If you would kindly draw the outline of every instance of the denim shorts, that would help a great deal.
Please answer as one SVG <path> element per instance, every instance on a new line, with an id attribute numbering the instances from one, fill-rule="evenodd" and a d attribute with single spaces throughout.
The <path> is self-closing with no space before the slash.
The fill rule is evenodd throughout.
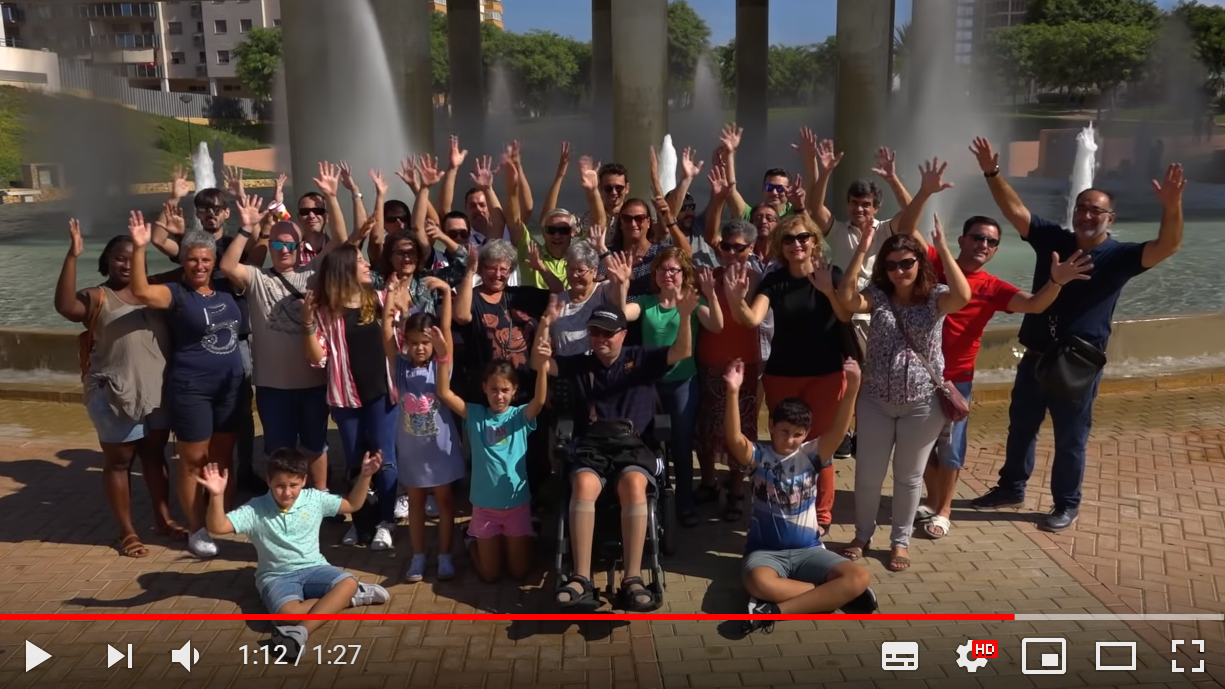
<path id="1" fill-rule="evenodd" d="M 123 444 L 142 440 L 148 432 L 168 429 L 169 418 L 164 408 L 156 409 L 143 419 L 133 420 L 115 412 L 110 405 L 109 398 L 104 388 L 97 387 L 87 392 L 85 402 L 87 412 L 96 430 L 100 443 L 113 444 Z"/>
<path id="2" fill-rule="evenodd" d="M 267 387 L 256 387 L 255 392 L 256 408 L 264 429 L 264 454 L 269 455 L 281 448 L 300 448 L 313 457 L 326 453 L 329 415 L 326 385 L 312 388 L 290 390 Z"/>
<path id="3" fill-rule="evenodd" d="M 850 560 L 821 546 L 777 551 L 758 550 L 748 554 L 744 559 L 742 567 L 742 576 L 747 579 L 753 569 L 764 567 L 774 570 L 779 577 L 807 583 L 817 586 L 824 584 L 835 567 Z"/>
<path id="4" fill-rule="evenodd" d="M 952 469 L 961 469 L 964 465 L 967 452 L 967 440 L 968 418 L 959 422 L 951 423 L 951 427 L 947 432 L 942 433 L 936 447 L 937 458 L 941 467 Z M 972 382 L 958 382 L 953 385 L 964 397 L 967 404 L 971 401 Z"/>
<path id="5" fill-rule="evenodd" d="M 270 614 L 277 614 L 286 604 L 321 598 L 339 583 L 349 578 L 356 579 L 355 576 L 339 568 L 328 565 L 322 565 L 297 571 L 274 578 L 261 589 L 260 596 Z"/>

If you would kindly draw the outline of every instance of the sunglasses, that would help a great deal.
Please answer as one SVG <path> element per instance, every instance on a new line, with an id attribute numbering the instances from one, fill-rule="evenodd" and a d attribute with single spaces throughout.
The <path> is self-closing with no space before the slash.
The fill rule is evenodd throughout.
<path id="1" fill-rule="evenodd" d="M 645 214 L 639 214 L 635 215 L 621 215 L 620 218 L 621 222 L 626 223 L 642 224 L 647 222 L 650 220 L 650 216 Z"/>
<path id="2" fill-rule="evenodd" d="M 990 247 L 994 248 L 999 246 L 1000 240 L 996 238 L 989 237 L 985 235 L 974 233 L 967 236 L 975 243 L 985 242 Z"/>
<path id="3" fill-rule="evenodd" d="M 785 235 L 781 238 L 784 245 L 790 245 L 798 243 L 805 244 L 815 236 L 811 233 L 806 232 L 790 235 Z"/>
<path id="4" fill-rule="evenodd" d="M 290 242 L 275 240 L 270 242 L 270 246 L 273 251 L 284 251 L 293 252 L 298 249 L 299 243 L 297 242 Z"/>
<path id="5" fill-rule="evenodd" d="M 322 208 L 299 208 L 298 212 L 300 216 L 306 216 L 313 215 L 321 217 L 326 216 L 326 209 Z"/>
<path id="6" fill-rule="evenodd" d="M 787 189 L 785 185 L 766 183 L 763 188 L 765 192 L 770 193 L 786 193 Z"/>
<path id="7" fill-rule="evenodd" d="M 623 193 L 627 187 L 624 185 L 603 185 L 603 191 L 608 194 L 616 193 L 619 194 Z"/>
<path id="8" fill-rule="evenodd" d="M 412 250 L 398 250 L 391 253 L 391 259 L 404 260 L 417 257 L 417 253 Z"/>
<path id="9" fill-rule="evenodd" d="M 461 230 L 452 230 L 446 231 L 447 236 L 458 242 L 466 242 L 470 235 L 470 231 L 466 229 Z"/>
<path id="10" fill-rule="evenodd" d="M 598 328 L 588 328 L 588 334 L 590 339 L 609 339 L 613 337 L 621 331 L 611 332 Z"/>
<path id="11" fill-rule="evenodd" d="M 888 272 L 900 271 L 909 271 L 917 262 L 917 258 L 910 257 L 899 261 L 886 260 L 884 263 L 885 267 Z"/>
<path id="12" fill-rule="evenodd" d="M 680 207 L 681 212 L 696 211 L 696 203 L 687 203 L 689 204 L 684 204 Z"/>
<path id="13" fill-rule="evenodd" d="M 725 252 L 734 253 L 741 253 L 750 247 L 746 244 L 735 244 L 724 241 L 719 243 L 719 248 Z"/>
<path id="14" fill-rule="evenodd" d="M 392 216 L 384 216 L 385 223 L 391 224 L 389 223 L 407 224 L 408 220 L 408 216 L 402 215 L 394 215 Z"/>
<path id="15" fill-rule="evenodd" d="M 222 214 L 228 209 L 223 205 L 215 205 L 213 206 L 197 206 L 195 211 L 199 214 L 212 215 L 217 216 Z"/>
<path id="16" fill-rule="evenodd" d="M 545 233 L 549 235 L 558 236 L 563 236 L 570 235 L 574 229 L 569 225 L 557 225 L 555 226 L 550 226 L 545 228 Z"/>

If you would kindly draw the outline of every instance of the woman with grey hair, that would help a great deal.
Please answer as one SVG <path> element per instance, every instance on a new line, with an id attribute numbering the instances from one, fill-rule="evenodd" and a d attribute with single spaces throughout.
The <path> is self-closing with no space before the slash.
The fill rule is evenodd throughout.
<path id="1" fill-rule="evenodd" d="M 521 262 L 520 281 L 522 285 L 546 289 L 558 293 L 567 288 L 567 255 L 579 227 L 577 218 L 566 209 L 556 208 L 544 214 L 541 224 L 543 242 L 538 243 L 529 235 L 526 225 L 512 216 L 509 225 L 509 234 L 516 248 Z"/>
<path id="2" fill-rule="evenodd" d="M 224 474 L 230 471 L 239 420 L 239 392 L 245 376 L 239 345 L 239 331 L 242 315 L 227 281 L 213 279 L 216 266 L 216 239 L 200 231 L 189 231 L 180 242 L 181 281 L 173 284 L 150 284 L 146 270 L 146 248 L 153 232 L 140 211 L 130 213 L 129 231 L 134 246 L 130 292 L 142 305 L 166 311 L 173 344 L 165 388 L 170 400 L 170 426 L 175 435 L 179 466 L 176 478 L 179 502 L 190 524 L 189 550 L 199 558 L 215 557 L 218 549 L 205 528 L 206 499 L 201 498 L 197 480 L 206 464 L 218 464 Z M 236 482 L 231 480 L 226 487 L 226 508 L 231 510 Z"/>

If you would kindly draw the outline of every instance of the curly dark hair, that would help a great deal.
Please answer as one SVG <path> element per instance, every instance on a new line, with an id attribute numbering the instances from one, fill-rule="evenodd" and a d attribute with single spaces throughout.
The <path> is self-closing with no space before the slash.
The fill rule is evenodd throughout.
<path id="1" fill-rule="evenodd" d="M 895 289 L 886 268 L 886 260 L 889 255 L 896 252 L 904 252 L 912 254 L 917 262 L 917 273 L 910 301 L 916 304 L 926 301 L 937 282 L 935 271 L 925 248 L 919 241 L 909 234 L 891 235 L 883 244 L 878 254 L 872 270 L 871 283 L 887 295 L 893 295 Z"/>
<path id="2" fill-rule="evenodd" d="M 116 235 L 108 241 L 98 259 L 98 269 L 100 274 L 104 277 L 109 277 L 109 263 L 112 251 L 122 244 L 132 244 L 132 240 L 130 236 L 126 235 Z"/>

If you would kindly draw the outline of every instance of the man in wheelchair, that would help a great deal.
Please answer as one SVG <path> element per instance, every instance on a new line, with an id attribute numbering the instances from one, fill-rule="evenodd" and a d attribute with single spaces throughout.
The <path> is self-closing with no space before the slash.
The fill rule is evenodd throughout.
<path id="1" fill-rule="evenodd" d="M 642 563 L 648 528 L 648 486 L 657 486 L 666 469 L 641 437 L 655 419 L 655 385 L 675 364 L 691 356 L 693 337 L 691 317 L 698 306 L 698 295 L 691 289 L 678 300 L 680 328 L 675 343 L 669 348 L 625 347 L 626 320 L 622 310 L 605 305 L 593 312 L 587 323 L 591 351 L 582 355 L 553 357 L 548 364 L 549 374 L 572 380 L 577 409 L 587 413 L 576 413 L 574 443 L 564 468 L 571 481 L 569 527 L 574 572 L 558 585 L 557 600 L 560 607 L 593 609 L 599 605 L 591 580 L 593 544 L 596 516 L 596 503 L 608 482 L 614 485 L 620 504 L 624 573 L 620 589 L 621 606 L 630 611 L 645 611 L 657 608 L 656 594 L 642 582 Z"/>

